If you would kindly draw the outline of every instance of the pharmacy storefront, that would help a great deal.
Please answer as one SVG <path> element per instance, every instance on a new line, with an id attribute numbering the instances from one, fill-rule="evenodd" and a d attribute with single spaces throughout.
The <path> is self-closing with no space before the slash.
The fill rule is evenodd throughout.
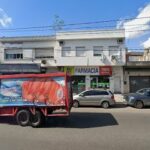
<path id="1" fill-rule="evenodd" d="M 102 89 L 100 88 L 108 89 L 110 86 L 110 78 L 112 75 L 112 67 L 110 66 L 95 67 L 91 66 L 93 67 L 64 67 L 64 71 L 66 72 L 69 72 L 72 76 L 72 81 L 73 89 L 74 93 L 78 93 L 85 90 L 93 88 L 93 89 L 96 88 Z"/>

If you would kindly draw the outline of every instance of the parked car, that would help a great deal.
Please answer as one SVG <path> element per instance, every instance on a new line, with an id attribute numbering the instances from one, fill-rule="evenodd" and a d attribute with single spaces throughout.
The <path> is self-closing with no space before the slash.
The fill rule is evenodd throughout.
<path id="1" fill-rule="evenodd" d="M 77 108 L 78 107 L 82 105 L 95 106 L 102 106 L 103 108 L 107 108 L 113 105 L 115 105 L 115 101 L 113 93 L 111 91 L 103 90 L 97 90 L 93 89 L 95 90 L 88 90 L 84 91 L 77 95 L 73 96 L 73 107 Z"/>
<path id="2" fill-rule="evenodd" d="M 150 88 L 143 88 L 137 91 L 136 92 L 136 93 L 143 94 L 148 91 L 150 91 Z"/>
<path id="3" fill-rule="evenodd" d="M 126 96 L 125 100 L 126 100 L 128 105 L 133 106 L 136 108 L 139 108 L 140 109 L 144 107 L 145 106 L 150 106 L 150 90 L 146 89 L 148 90 L 144 90 L 142 89 L 136 92 L 137 93 L 132 93 Z"/>

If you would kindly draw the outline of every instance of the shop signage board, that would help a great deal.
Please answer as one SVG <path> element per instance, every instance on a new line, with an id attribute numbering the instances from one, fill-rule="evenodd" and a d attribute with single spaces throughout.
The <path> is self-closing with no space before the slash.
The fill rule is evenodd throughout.
<path id="1" fill-rule="evenodd" d="M 63 67 L 63 71 L 69 73 L 71 75 L 85 75 L 83 76 L 87 75 L 91 75 L 89 76 L 94 75 L 107 76 L 111 76 L 112 74 L 112 68 L 111 66 L 107 66 L 93 67 L 95 66 L 87 67 L 78 67 L 80 66 L 76 67 L 70 67 L 66 66 L 68 67 Z"/>
<path id="2" fill-rule="evenodd" d="M 112 67 L 110 66 L 104 66 L 100 67 L 100 75 L 105 76 L 111 76 L 112 74 Z"/>
<path id="3" fill-rule="evenodd" d="M 75 67 L 74 70 L 74 75 L 99 75 L 99 67 Z"/>

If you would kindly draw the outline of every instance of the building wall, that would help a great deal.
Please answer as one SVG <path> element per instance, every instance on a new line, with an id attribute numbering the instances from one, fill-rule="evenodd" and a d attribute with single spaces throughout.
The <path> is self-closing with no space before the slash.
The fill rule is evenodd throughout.
<path id="1" fill-rule="evenodd" d="M 112 68 L 112 77 L 110 77 L 110 89 L 112 92 L 119 93 L 123 93 L 124 91 L 123 80 L 124 82 L 123 67 L 121 66 L 117 66 L 119 67 L 115 66 L 113 67 Z"/>
<path id="2" fill-rule="evenodd" d="M 62 46 L 56 45 L 59 47 L 56 47 L 55 51 L 57 51 L 56 59 L 57 61 L 57 66 L 102 66 L 107 65 L 120 66 L 124 65 L 126 60 L 125 59 L 125 47 L 123 42 L 123 44 L 119 44 L 117 43 L 117 39 L 85 39 L 87 40 L 83 39 L 85 40 L 64 40 L 64 45 Z M 81 57 L 74 56 L 64 57 L 62 55 L 62 47 L 64 46 L 65 47 L 71 47 L 71 51 L 74 51 L 75 54 L 76 50 L 76 47 L 85 47 L 86 55 L 87 56 Z M 118 50 L 122 51 L 121 52 L 121 58 L 120 56 L 121 61 L 117 63 L 112 61 L 112 59 L 110 55 L 109 54 L 109 46 L 118 46 Z M 93 47 L 96 46 L 101 46 L 103 47 L 103 51 L 104 57 L 102 58 L 98 56 L 93 56 Z"/>
<path id="3" fill-rule="evenodd" d="M 41 66 L 46 67 L 47 67 L 47 72 L 49 72 L 57 70 L 57 67 L 66 66 L 78 67 L 79 66 L 87 67 L 87 66 L 91 67 L 110 66 L 113 68 L 113 73 L 111 77 L 110 78 L 110 87 L 113 92 L 122 92 L 123 90 L 123 75 L 122 66 L 125 65 L 126 61 L 126 56 L 125 58 L 126 53 L 124 39 L 124 30 L 111 30 L 109 31 L 92 31 L 80 32 L 76 32 L 64 33 L 56 34 L 56 38 L 52 39 L 45 38 L 37 40 L 37 38 L 20 38 L 19 40 L 19 37 L 14 40 L 16 38 L 8 38 L 9 40 L 8 42 L 7 38 L 3 40 L 2 39 L 1 45 L 2 43 L 1 49 L 0 47 L 1 58 L 0 57 L 2 63 L 37 63 L 41 64 Z M 35 49 L 38 48 L 50 48 L 53 47 L 54 49 L 54 58 L 52 59 L 46 59 L 46 63 L 45 64 L 41 63 L 43 59 L 35 59 Z M 23 49 L 24 54 L 27 59 L 13 60 L 5 60 L 5 54 L 3 49 L 8 48 L 13 50 L 15 48 L 19 48 Z M 85 54 L 87 54 L 83 57 L 77 57 L 76 55 L 71 57 L 62 57 L 62 47 L 71 47 L 71 51 L 72 50 L 76 52 L 76 47 L 83 47 L 81 46 L 85 47 Z M 118 51 L 120 51 L 120 60 L 118 61 L 112 61 L 112 56 L 110 56 L 109 47 L 110 46 L 118 46 Z M 102 46 L 103 48 L 103 57 L 97 56 L 93 56 L 93 47 L 96 46 Z M 87 90 L 90 86 L 90 76 L 86 74 L 86 88 Z M 118 42 L 118 39 L 123 39 L 123 42 L 121 43 Z M 63 41 L 62 45 L 59 41 Z"/>
<path id="4" fill-rule="evenodd" d="M 124 92 L 122 93 L 129 93 L 130 91 L 130 84 L 129 77 L 132 76 L 150 76 L 150 71 L 138 71 L 138 68 L 137 71 L 125 71 L 124 74 L 124 82 L 125 80 L 126 84 L 124 84 Z"/>
<path id="5" fill-rule="evenodd" d="M 1 43 L 2 46 L 0 48 L 0 54 L 1 52 L 0 59 L 2 63 L 4 63 L 8 64 L 15 63 L 36 63 L 41 64 L 42 59 L 35 59 L 35 49 L 38 48 L 52 48 L 52 46 L 55 50 L 56 40 L 50 41 L 52 40 L 38 41 L 33 41 L 35 40 L 27 41 L 28 42 L 24 41 L 20 42 L 20 40 L 18 43 L 17 39 L 14 43 L 6 42 Z M 5 59 L 5 49 L 9 49 L 13 51 L 14 50 L 19 48 L 21 48 L 23 51 L 24 57 L 23 59 L 19 59 L 15 60 L 16 59 L 10 60 Z M 46 59 L 47 61 L 47 63 L 43 66 L 56 66 L 55 59 Z M 54 58 L 56 54 L 54 50 Z"/>

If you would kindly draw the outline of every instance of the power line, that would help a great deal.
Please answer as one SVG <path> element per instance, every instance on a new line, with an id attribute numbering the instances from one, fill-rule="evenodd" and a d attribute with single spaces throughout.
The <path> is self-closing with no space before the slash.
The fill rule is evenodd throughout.
<path id="1" fill-rule="evenodd" d="M 76 26 L 81 25 L 79 26 L 84 25 L 89 25 L 94 24 L 107 23 L 120 21 L 124 20 L 123 21 L 135 20 L 144 19 L 150 19 L 150 16 L 146 17 L 133 18 L 119 19 L 109 20 L 105 20 L 90 22 L 85 22 L 77 23 L 73 23 L 61 25 L 61 27 L 72 26 Z M 28 27 L 16 28 L 4 29 L 0 29 L 1 31 L 10 30 L 22 30 L 37 29 L 45 29 L 43 28 L 49 29 L 49 28 L 54 30 L 55 25 L 54 27 L 54 25 L 51 25 L 47 26 L 38 26 Z M 131 26 L 133 25 L 128 25 Z"/>

